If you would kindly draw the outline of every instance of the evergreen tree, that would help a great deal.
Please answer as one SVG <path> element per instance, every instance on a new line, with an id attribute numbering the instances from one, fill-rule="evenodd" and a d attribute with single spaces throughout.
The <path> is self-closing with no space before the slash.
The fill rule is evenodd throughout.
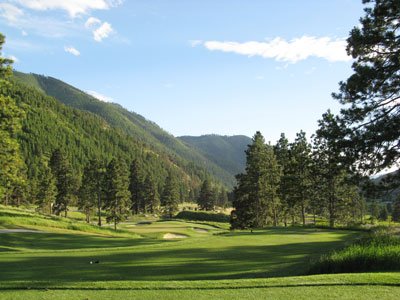
<path id="1" fill-rule="evenodd" d="M 45 212 L 52 213 L 52 207 L 56 200 L 57 192 L 56 184 L 55 183 L 55 179 L 52 173 L 50 168 L 46 166 L 43 166 L 38 187 L 38 192 L 36 196 L 39 210 Z"/>
<path id="2" fill-rule="evenodd" d="M 144 184 L 144 197 L 146 205 L 145 211 L 153 214 L 157 212 L 160 205 L 160 201 L 157 187 L 156 183 L 152 174 L 150 173 L 146 178 Z"/>
<path id="3" fill-rule="evenodd" d="M 319 191 L 321 192 L 320 199 L 323 201 L 322 206 L 327 209 L 330 226 L 334 227 L 335 223 L 340 219 L 340 214 L 344 211 L 349 208 L 349 198 L 345 191 L 349 189 L 348 182 L 349 175 L 346 171 L 346 156 L 343 152 L 340 145 L 340 139 L 336 133 L 341 130 L 341 124 L 335 116 L 329 111 L 323 115 L 323 119 L 319 121 L 319 127 L 313 140 L 313 176 L 318 179 L 317 183 L 320 187 Z"/>
<path id="4" fill-rule="evenodd" d="M 233 229 L 240 228 L 255 228 L 264 226 L 268 214 L 272 217 L 275 227 L 277 224 L 277 212 L 279 201 L 277 193 L 281 174 L 281 169 L 277 162 L 271 146 L 265 144 L 264 139 L 261 133 L 257 132 L 253 138 L 253 142 L 246 151 L 246 173 L 236 175 L 238 184 L 234 191 L 234 198 L 233 205 L 234 209 L 231 214 L 231 226 Z"/>
<path id="5" fill-rule="evenodd" d="M 393 207 L 392 216 L 392 220 L 396 222 L 400 222 L 400 195 L 399 195 L 396 200 Z"/>
<path id="6" fill-rule="evenodd" d="M 179 193 L 177 184 L 175 179 L 171 173 L 169 173 L 169 174 L 165 182 L 165 183 L 161 199 L 161 206 L 163 207 L 164 211 L 169 217 L 170 218 L 172 218 L 174 213 L 178 211 L 179 197 Z"/>
<path id="7" fill-rule="evenodd" d="M 224 209 L 228 207 L 228 198 L 227 191 L 223 188 L 221 188 L 220 192 L 218 194 L 218 206 L 219 206 Z"/>
<path id="8" fill-rule="evenodd" d="M 99 226 L 101 226 L 101 188 L 103 180 L 103 174 L 101 166 L 97 159 L 93 159 L 87 163 L 84 169 L 81 186 L 79 190 L 78 201 L 78 207 L 86 213 L 86 219 L 87 223 L 90 223 L 90 215 L 96 207 L 97 208 L 99 220 L 98 221 Z"/>
<path id="9" fill-rule="evenodd" d="M 282 170 L 282 175 L 280 180 L 280 184 L 279 188 L 277 192 L 281 203 L 281 212 L 285 226 L 287 226 L 287 220 L 289 215 L 294 215 L 294 201 L 291 201 L 293 197 L 290 197 L 291 184 L 290 167 L 290 163 L 291 159 L 290 154 L 289 143 L 284 133 L 281 133 L 281 136 L 277 143 L 274 147 L 274 152 L 278 163 Z"/>
<path id="10" fill-rule="evenodd" d="M 214 210 L 215 200 L 216 196 L 211 184 L 210 180 L 206 178 L 203 182 L 203 183 L 200 190 L 200 194 L 198 199 L 197 202 L 201 211 L 202 210 L 210 211 Z"/>
<path id="11" fill-rule="evenodd" d="M 400 51 L 400 32 L 399 28 L 400 12 L 399 0 L 362 0 L 366 4 L 365 15 L 361 20 L 361 27 L 354 27 L 351 31 L 348 40 L 347 51 L 355 60 L 352 66 L 354 73 L 345 81 L 339 83 L 340 91 L 332 96 L 345 106 L 341 111 L 340 120 L 344 125 L 339 135 L 343 137 L 343 148 L 356 162 L 357 170 L 362 169 L 373 173 L 396 164 L 400 158 L 400 150 L 399 146 L 400 140 L 400 101 L 400 65 L 399 61 Z"/>
<path id="12" fill-rule="evenodd" d="M 105 178 L 105 194 L 104 209 L 108 211 L 107 222 L 114 222 L 114 229 L 117 230 L 117 224 L 126 219 L 129 213 L 129 209 L 130 205 L 129 200 L 130 200 L 129 183 L 129 175 L 125 161 L 121 159 L 117 160 L 118 159 L 113 158 L 110 162 L 107 167 Z"/>
<path id="13" fill-rule="evenodd" d="M 376 199 L 373 199 L 371 205 L 370 209 L 371 211 L 371 215 L 374 220 L 377 220 L 379 216 L 380 211 L 379 208 L 378 204 Z"/>
<path id="14" fill-rule="evenodd" d="M 130 179 L 129 190 L 131 194 L 131 209 L 133 213 L 138 214 L 141 212 L 144 212 L 146 205 L 144 199 L 144 177 L 142 168 L 137 158 L 132 163 L 130 170 Z"/>
<path id="15" fill-rule="evenodd" d="M 67 217 L 68 207 L 74 195 L 74 189 L 76 186 L 76 182 L 73 177 L 72 170 L 69 162 L 65 154 L 62 150 L 58 148 L 52 154 L 50 160 L 50 166 L 54 177 L 56 182 L 57 192 L 56 201 L 53 207 L 55 212 L 59 215 L 61 211 L 65 211 L 65 217 Z"/>
<path id="16" fill-rule="evenodd" d="M 22 173 L 24 165 L 23 161 L 21 158 L 17 136 L 21 128 L 21 121 L 24 117 L 24 112 L 19 108 L 11 97 L 4 95 L 4 91 L 11 86 L 9 80 L 9 76 L 12 74 L 11 67 L 12 60 L 0 57 L 0 142 L 0 201 L 3 201 L 5 205 L 8 205 L 9 199 L 15 188 L 22 189 L 25 184 L 24 177 Z M 5 38 L 1 33 L 0 35 L 0 55 Z"/>
<path id="17" fill-rule="evenodd" d="M 291 187 L 287 190 L 291 191 L 290 197 L 292 200 L 300 209 L 303 225 L 306 225 L 305 215 L 306 217 L 306 210 L 309 204 L 309 199 L 311 198 L 312 190 L 312 186 L 311 173 L 312 169 L 311 146 L 307 141 L 305 132 L 301 131 L 296 136 L 295 142 L 290 146 L 291 159 L 289 162 L 290 183 Z"/>

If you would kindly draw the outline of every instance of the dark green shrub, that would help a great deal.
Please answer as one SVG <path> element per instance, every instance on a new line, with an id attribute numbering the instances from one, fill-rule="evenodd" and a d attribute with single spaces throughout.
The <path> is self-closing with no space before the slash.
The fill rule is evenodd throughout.
<path id="1" fill-rule="evenodd" d="M 230 217 L 228 215 L 221 213 L 202 212 L 190 211 L 180 211 L 175 218 L 180 219 L 195 221 L 201 221 L 220 222 L 228 222 L 230 221 Z"/>

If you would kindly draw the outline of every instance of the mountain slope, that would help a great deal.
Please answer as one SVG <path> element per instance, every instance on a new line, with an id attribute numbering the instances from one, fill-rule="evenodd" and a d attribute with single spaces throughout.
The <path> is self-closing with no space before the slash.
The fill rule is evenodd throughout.
<path id="1" fill-rule="evenodd" d="M 206 157 L 194 148 L 189 146 L 160 128 L 159 126 L 140 115 L 129 111 L 117 104 L 103 102 L 87 94 L 82 91 L 55 78 L 34 74 L 27 74 L 15 71 L 13 76 L 20 81 L 42 91 L 67 105 L 86 111 L 93 113 L 105 120 L 109 124 L 116 127 L 123 133 L 139 141 L 150 145 L 157 151 L 168 153 L 174 161 L 173 156 L 181 157 L 187 161 L 202 166 L 229 189 L 235 184 L 234 176 L 226 170 Z"/>
<path id="2" fill-rule="evenodd" d="M 30 188 L 35 189 L 35 183 L 40 179 L 42 171 L 48 163 L 51 153 L 57 148 L 61 148 L 67 155 L 77 179 L 88 161 L 96 157 L 105 164 L 113 157 L 120 157 L 130 163 L 136 158 L 143 167 L 145 175 L 152 174 L 161 192 L 165 181 L 169 172 L 178 179 L 181 201 L 188 200 L 190 190 L 198 190 L 203 180 L 210 176 L 204 168 L 189 162 L 179 157 L 154 149 L 150 145 L 139 141 L 133 137 L 127 135 L 118 128 L 107 123 L 103 118 L 90 112 L 84 111 L 68 106 L 36 89 L 14 79 L 12 85 L 3 87 L 2 94 L 13 98 L 19 107 L 25 111 L 26 117 L 22 122 L 22 129 L 18 137 L 21 148 L 21 152 L 27 167 L 27 172 Z"/>
<path id="3" fill-rule="evenodd" d="M 246 160 L 245 151 L 247 147 L 252 141 L 249 137 L 241 135 L 235 136 L 205 135 L 197 137 L 191 136 L 187 136 L 177 137 L 187 145 L 198 150 L 207 158 L 222 168 L 228 171 L 233 175 L 243 172 L 245 168 Z"/>

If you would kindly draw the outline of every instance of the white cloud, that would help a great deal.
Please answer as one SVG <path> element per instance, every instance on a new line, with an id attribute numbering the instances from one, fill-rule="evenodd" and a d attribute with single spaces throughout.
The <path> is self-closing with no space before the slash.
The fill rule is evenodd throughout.
<path id="1" fill-rule="evenodd" d="M 193 47 L 195 47 L 201 44 L 202 44 L 202 40 L 189 40 L 190 45 Z"/>
<path id="2" fill-rule="evenodd" d="M 21 33 L 23 36 L 27 36 L 29 34 L 27 32 L 23 30 Z"/>
<path id="3" fill-rule="evenodd" d="M 13 0 L 16 2 L 25 7 L 35 10 L 43 11 L 48 10 L 54 10 L 59 9 L 67 11 L 71 17 L 75 17 L 80 14 L 87 14 L 91 10 L 105 10 L 119 5 L 123 2 L 120 0 L 115 1 L 111 0 Z"/>
<path id="4" fill-rule="evenodd" d="M 109 97 L 103 95 L 95 91 L 87 91 L 87 93 L 97 99 L 102 101 L 107 102 L 113 101 L 113 99 Z"/>
<path id="5" fill-rule="evenodd" d="M 98 19 L 93 17 L 90 17 L 85 23 L 85 28 L 90 29 L 91 29 L 95 26 L 97 25 L 95 24 L 99 24 L 102 22 Z"/>
<path id="6" fill-rule="evenodd" d="M 234 42 L 230 41 L 226 42 L 214 41 L 208 41 L 204 43 L 205 47 L 212 51 L 232 52 L 243 55 L 252 56 L 260 56 L 264 58 L 272 58 L 278 61 L 283 61 L 293 63 L 303 60 L 313 56 L 325 59 L 332 62 L 341 61 L 347 61 L 351 60 L 351 57 L 347 55 L 345 48 L 346 48 L 346 41 L 343 39 L 337 39 L 333 40 L 328 37 L 317 38 L 304 35 L 300 38 L 296 38 L 289 41 L 289 42 L 279 37 L 267 42 L 250 41 L 242 43 Z"/>
<path id="7" fill-rule="evenodd" d="M 264 76 L 256 76 L 255 79 L 258 80 L 264 80 Z"/>
<path id="8" fill-rule="evenodd" d="M 8 3 L 0 3 L 0 16 L 6 19 L 11 22 L 14 22 L 18 20 L 24 13 L 22 10 L 15 6 Z"/>
<path id="9" fill-rule="evenodd" d="M 76 49 L 73 47 L 69 47 L 65 46 L 64 48 L 65 52 L 70 53 L 76 56 L 79 56 L 80 54 L 80 52 Z"/>
<path id="10" fill-rule="evenodd" d="M 100 42 L 103 40 L 101 39 L 107 38 L 110 34 L 114 32 L 114 31 L 111 26 L 112 25 L 107 22 L 104 22 L 102 25 L 93 32 L 94 38 L 96 41 Z"/>

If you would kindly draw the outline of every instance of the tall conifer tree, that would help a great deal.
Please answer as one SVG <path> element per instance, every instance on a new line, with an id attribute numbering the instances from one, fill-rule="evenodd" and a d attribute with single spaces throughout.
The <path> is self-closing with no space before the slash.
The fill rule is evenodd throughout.
<path id="1" fill-rule="evenodd" d="M 133 213 L 138 214 L 144 211 L 146 205 L 144 197 L 144 176 L 142 168 L 137 158 L 131 163 L 130 174 L 130 180 L 129 189 L 131 196 L 130 195 L 131 203 L 131 209 Z"/>
<path id="2" fill-rule="evenodd" d="M 118 159 L 113 158 L 110 162 L 107 167 L 105 181 L 105 200 L 104 207 L 108 213 L 107 220 L 108 222 L 112 221 L 114 224 L 114 229 L 117 230 L 117 224 L 126 219 L 129 213 L 130 204 L 129 202 L 130 198 L 129 185 L 129 175 L 125 161 L 121 159 L 117 160 Z"/>
<path id="3" fill-rule="evenodd" d="M 263 137 L 261 133 L 257 132 L 253 138 L 253 142 L 246 151 L 246 173 L 237 175 L 238 184 L 234 192 L 235 195 L 233 203 L 234 209 L 231 216 L 231 222 L 232 228 L 255 228 L 264 226 L 267 216 L 270 215 L 276 227 L 277 223 L 277 214 L 279 199 L 277 194 L 281 173 L 281 169 L 278 164 L 274 155 L 272 146 L 266 145 Z"/>
<path id="4" fill-rule="evenodd" d="M 55 205 L 53 206 L 56 213 L 58 214 L 63 211 L 64 211 L 66 218 L 68 213 L 68 206 L 72 199 L 74 194 L 75 182 L 73 177 L 72 170 L 71 166 L 65 154 L 62 150 L 58 148 L 52 154 L 50 161 L 50 166 L 56 181 L 57 192 L 56 201 Z"/>
<path id="5" fill-rule="evenodd" d="M 212 211 L 214 208 L 216 196 L 211 184 L 210 180 L 206 178 L 203 182 L 197 202 L 199 206 L 200 210 Z"/>
<path id="6" fill-rule="evenodd" d="M 145 212 L 154 213 L 158 211 L 160 204 L 160 200 L 158 191 L 156 183 L 152 174 L 150 173 L 146 178 L 144 184 L 144 197 L 146 206 L 145 207 Z"/>
<path id="7" fill-rule="evenodd" d="M 163 208 L 165 213 L 171 218 L 172 218 L 175 212 L 178 211 L 179 197 L 179 192 L 177 184 L 175 179 L 171 173 L 170 172 L 168 176 L 166 179 L 162 195 L 161 201 L 161 205 Z"/>
<path id="8" fill-rule="evenodd" d="M 10 197 L 16 187 L 22 187 L 25 183 L 24 177 L 22 173 L 24 165 L 24 163 L 20 155 L 19 144 L 17 140 L 17 135 L 21 128 L 21 119 L 25 116 L 23 111 L 19 108 L 11 97 L 3 95 L 3 89 L 10 86 L 9 77 L 12 73 L 11 66 L 12 60 L 0 57 L 0 142 L 0 201 L 7 205 Z M 0 55 L 5 38 L 1 33 L 0 35 Z"/>

